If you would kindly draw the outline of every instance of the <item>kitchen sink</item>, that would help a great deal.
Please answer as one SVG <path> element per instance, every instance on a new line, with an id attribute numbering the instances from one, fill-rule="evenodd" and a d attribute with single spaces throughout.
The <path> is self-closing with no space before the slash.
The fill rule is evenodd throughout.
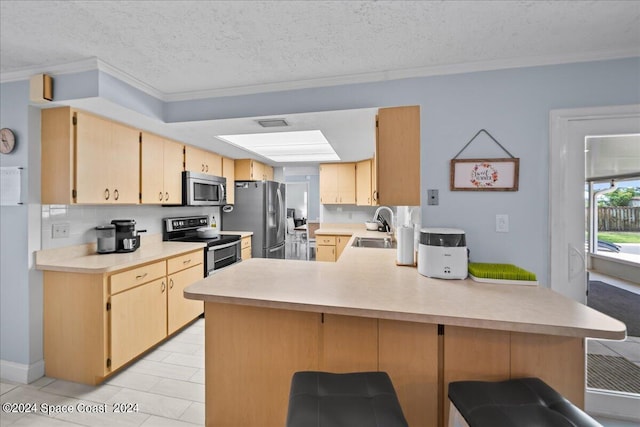
<path id="1" fill-rule="evenodd" d="M 355 237 L 352 247 L 380 248 L 385 248 L 394 249 L 397 247 L 397 243 L 389 237 L 382 237 L 378 238 L 372 237 Z"/>

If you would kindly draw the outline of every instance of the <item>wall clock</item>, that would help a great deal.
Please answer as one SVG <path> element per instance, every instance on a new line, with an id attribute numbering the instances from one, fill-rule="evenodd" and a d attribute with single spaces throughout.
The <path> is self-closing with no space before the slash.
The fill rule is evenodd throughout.
<path id="1" fill-rule="evenodd" d="M 1 137 L 0 145 L 0 153 L 4 154 L 8 154 L 12 152 L 15 148 L 15 136 L 12 130 L 8 128 L 2 128 L 0 131 L 0 139 Z"/>

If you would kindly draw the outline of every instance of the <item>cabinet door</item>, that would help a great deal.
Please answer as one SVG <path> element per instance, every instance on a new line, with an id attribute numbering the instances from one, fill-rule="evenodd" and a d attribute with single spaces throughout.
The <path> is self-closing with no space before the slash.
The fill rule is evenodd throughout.
<path id="1" fill-rule="evenodd" d="M 76 139 L 76 185 L 76 202 L 93 204 L 110 203 L 113 197 L 113 188 L 109 188 L 109 182 L 108 163 L 114 160 L 113 152 L 110 153 L 111 123 L 106 120 L 81 112 L 77 112 Z"/>
<path id="2" fill-rule="evenodd" d="M 168 296 L 168 335 L 173 333 L 203 313 L 204 310 L 203 301 L 186 299 L 183 294 L 184 288 L 193 283 L 203 278 L 204 274 L 202 264 L 200 264 L 174 274 L 168 276 L 168 285 L 169 289 Z"/>
<path id="3" fill-rule="evenodd" d="M 114 196 L 112 202 L 122 204 L 139 204 L 140 182 L 140 149 L 139 145 L 140 133 L 138 130 L 122 125 L 115 123 L 111 123 L 112 128 L 111 139 L 109 149 L 109 180 L 110 184 L 113 189 Z"/>
<path id="4" fill-rule="evenodd" d="M 326 371 L 337 372 L 378 371 L 378 319 L 328 314 L 324 314 L 321 335 L 321 342 L 320 369 Z"/>
<path id="5" fill-rule="evenodd" d="M 320 201 L 323 204 L 334 204 L 338 203 L 338 177 L 337 164 L 322 164 L 319 168 L 319 179 Z"/>
<path id="6" fill-rule="evenodd" d="M 377 120 L 377 143 L 376 152 L 377 156 L 378 196 L 380 205 L 395 206 L 420 206 L 420 106 L 408 106 L 404 107 L 385 108 L 379 109 Z"/>
<path id="7" fill-rule="evenodd" d="M 356 204 L 356 176 L 355 163 L 342 163 L 338 165 L 337 170 L 338 174 L 337 178 L 338 192 L 338 202 L 341 204 Z"/>
<path id="8" fill-rule="evenodd" d="M 167 294 L 166 277 L 151 282 L 111 296 L 110 324 L 111 354 L 112 369 L 116 369 L 151 347 L 167 336 Z"/>
<path id="9" fill-rule="evenodd" d="M 347 244 L 351 237 L 352 236 L 336 236 L 336 260 L 338 259 L 345 248 Z"/>
<path id="10" fill-rule="evenodd" d="M 264 179 L 264 169 L 263 164 L 257 161 L 253 160 L 251 162 L 251 179 L 259 181 Z"/>
<path id="11" fill-rule="evenodd" d="M 205 173 L 206 169 L 206 152 L 192 146 L 185 146 L 185 170 L 195 172 L 201 173 Z"/>
<path id="12" fill-rule="evenodd" d="M 273 167 L 267 165 L 263 165 L 263 169 L 264 179 L 267 180 L 273 181 L 274 179 L 274 172 Z"/>
<path id="13" fill-rule="evenodd" d="M 184 145 L 174 141 L 164 140 L 163 171 L 164 204 L 181 204 L 182 200 L 182 172 L 184 168 Z"/>
<path id="14" fill-rule="evenodd" d="M 330 246 L 318 245 L 316 248 L 316 261 L 320 261 L 335 262 L 337 258 L 336 257 L 336 246 Z"/>
<path id="15" fill-rule="evenodd" d="M 358 162 L 356 165 L 356 204 L 360 206 L 369 206 L 373 205 L 372 188 L 372 159 L 368 159 Z"/>
<path id="16" fill-rule="evenodd" d="M 235 200 L 234 181 L 235 183 L 235 160 L 224 157 L 222 159 L 222 176 L 226 178 L 226 199 L 228 204 L 234 204 Z"/>
<path id="17" fill-rule="evenodd" d="M 251 251 L 252 247 L 251 242 L 251 236 L 247 236 L 249 237 L 243 237 L 241 241 L 241 259 L 244 260 L 252 258 Z"/>
<path id="18" fill-rule="evenodd" d="M 222 166 L 222 157 L 218 154 L 211 152 L 207 152 L 206 161 L 206 169 L 205 173 L 210 175 L 221 176 L 223 175 Z"/>
<path id="19" fill-rule="evenodd" d="M 162 204 L 164 201 L 164 184 L 163 173 L 164 151 L 164 139 L 152 134 L 143 133 L 141 147 L 141 203 L 146 204 Z"/>

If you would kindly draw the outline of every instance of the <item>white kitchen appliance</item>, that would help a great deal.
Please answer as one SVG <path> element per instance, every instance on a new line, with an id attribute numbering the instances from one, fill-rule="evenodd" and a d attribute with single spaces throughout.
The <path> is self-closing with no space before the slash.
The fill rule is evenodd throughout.
<path id="1" fill-rule="evenodd" d="M 419 273 L 425 276 L 436 278 L 449 279 L 463 279 L 467 278 L 468 272 L 468 253 L 466 245 L 465 232 L 459 229 L 443 228 L 422 228 L 420 231 L 420 241 L 418 251 L 418 259 L 417 268 Z"/>

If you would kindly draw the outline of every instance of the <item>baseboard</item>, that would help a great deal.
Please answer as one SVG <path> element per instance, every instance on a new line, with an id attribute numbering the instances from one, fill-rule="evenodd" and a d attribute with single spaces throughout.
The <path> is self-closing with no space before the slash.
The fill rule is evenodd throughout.
<path id="1" fill-rule="evenodd" d="M 0 360 L 0 379 L 18 383 L 27 384 L 32 382 L 44 376 L 44 359 L 29 365 L 22 364 L 4 360 Z"/>
<path id="2" fill-rule="evenodd" d="M 640 422 L 640 414 L 638 410 L 640 406 L 640 396 L 626 393 L 597 391 L 589 389 L 586 393 L 585 406 L 585 411 L 591 415 L 596 415 L 625 420 Z"/>

